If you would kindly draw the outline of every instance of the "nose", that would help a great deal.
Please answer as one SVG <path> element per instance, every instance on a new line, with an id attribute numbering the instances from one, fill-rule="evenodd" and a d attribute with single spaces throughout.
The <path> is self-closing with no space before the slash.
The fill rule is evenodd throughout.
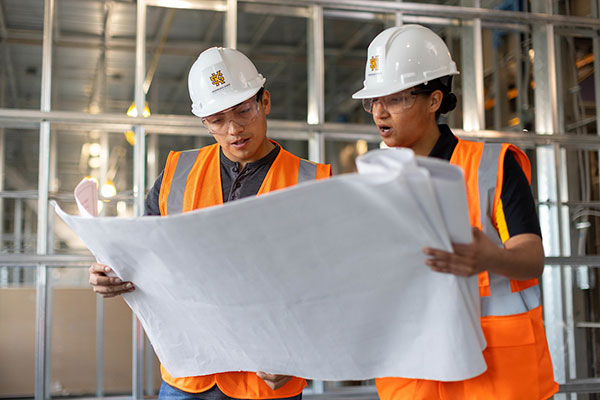
<path id="1" fill-rule="evenodd" d="M 383 118 L 389 116 L 389 114 L 387 110 L 382 102 L 375 102 L 372 107 L 372 115 L 375 117 L 379 118 Z"/>
<path id="2" fill-rule="evenodd" d="M 234 135 L 243 131 L 244 127 L 233 120 L 231 120 L 230 119 L 228 128 L 228 132 L 230 135 Z"/>

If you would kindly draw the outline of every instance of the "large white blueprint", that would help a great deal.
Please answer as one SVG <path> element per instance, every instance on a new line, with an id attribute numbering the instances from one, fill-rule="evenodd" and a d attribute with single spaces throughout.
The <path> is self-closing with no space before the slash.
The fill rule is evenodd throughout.
<path id="1" fill-rule="evenodd" d="M 462 175 L 447 163 L 418 160 L 399 150 L 369 152 L 359 163 L 360 174 L 344 175 L 193 212 L 165 217 L 117 218 L 93 218 L 68 215 L 56 206 L 57 213 L 79 236 L 101 263 L 111 265 L 121 279 L 134 282 L 137 290 L 123 296 L 141 322 L 162 364 L 175 377 L 198 375 L 235 370 L 260 371 L 324 380 L 358 380 L 376 377 L 395 376 L 449 381 L 466 379 L 480 374 L 487 368 L 481 353 L 486 344 L 480 327 L 477 280 L 432 272 L 424 264 L 423 246 L 450 249 L 450 241 L 469 241 L 470 235 Z"/>

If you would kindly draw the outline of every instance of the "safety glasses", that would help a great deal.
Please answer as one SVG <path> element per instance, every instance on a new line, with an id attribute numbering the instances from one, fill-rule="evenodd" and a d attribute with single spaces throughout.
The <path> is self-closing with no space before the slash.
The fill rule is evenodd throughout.
<path id="1" fill-rule="evenodd" d="M 431 89 L 418 89 L 410 88 L 403 91 L 382 97 L 362 99 L 363 108 L 372 115 L 374 106 L 377 104 L 381 104 L 388 113 L 393 114 L 398 114 L 410 109 L 415 103 L 418 94 L 429 93 L 435 91 Z"/>
<path id="2" fill-rule="evenodd" d="M 223 134 L 228 132 L 231 121 L 235 121 L 235 123 L 243 127 L 248 125 L 255 120 L 258 115 L 259 106 L 259 102 L 256 96 L 253 96 L 252 98 L 235 106 L 221 112 L 202 118 L 202 121 L 205 127 L 213 134 Z"/>

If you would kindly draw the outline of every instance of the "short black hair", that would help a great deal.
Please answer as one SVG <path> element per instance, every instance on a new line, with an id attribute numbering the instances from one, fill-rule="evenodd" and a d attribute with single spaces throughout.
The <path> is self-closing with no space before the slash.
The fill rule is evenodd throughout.
<path id="1" fill-rule="evenodd" d="M 262 98 L 265 88 L 263 87 L 265 86 L 261 87 L 255 96 L 256 96 L 256 101 L 259 102 L 263 99 Z"/>

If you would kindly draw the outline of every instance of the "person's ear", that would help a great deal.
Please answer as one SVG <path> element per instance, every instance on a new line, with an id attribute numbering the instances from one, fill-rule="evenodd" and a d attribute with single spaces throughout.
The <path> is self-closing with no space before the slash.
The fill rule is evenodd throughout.
<path id="1" fill-rule="evenodd" d="M 270 96 L 270 92 L 269 91 L 265 89 L 262 95 L 261 102 L 265 115 L 269 115 L 271 106 Z"/>
<path id="2" fill-rule="evenodd" d="M 434 113 L 438 111 L 438 110 L 441 106 L 443 98 L 443 92 L 440 90 L 436 90 L 430 94 L 429 101 L 430 101 L 429 106 L 430 111 Z"/>

